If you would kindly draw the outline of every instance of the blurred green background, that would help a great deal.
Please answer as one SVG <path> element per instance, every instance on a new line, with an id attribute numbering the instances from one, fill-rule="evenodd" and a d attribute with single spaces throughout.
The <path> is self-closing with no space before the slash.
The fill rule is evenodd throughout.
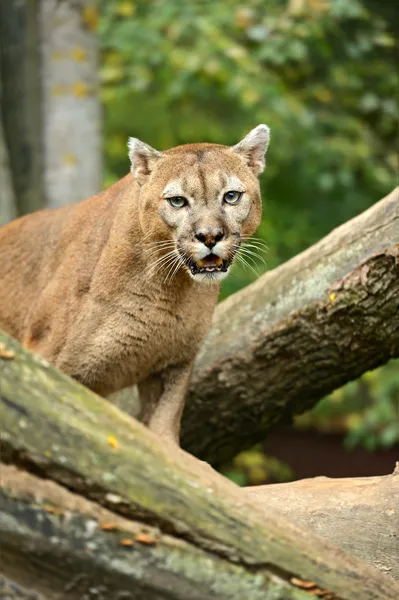
<path id="1" fill-rule="evenodd" d="M 101 80 L 105 122 L 106 186 L 127 172 L 126 136 L 135 135 L 158 149 L 195 141 L 208 141 L 233 145 L 250 129 L 263 121 L 271 127 L 272 136 L 266 172 L 262 179 L 264 217 L 257 235 L 268 243 L 269 251 L 254 267 L 260 275 L 313 244 L 330 230 L 366 209 L 393 189 L 398 180 L 397 129 L 397 103 L 398 83 L 395 34 L 395 3 L 352 0 L 236 0 L 187 2 L 182 0 L 134 1 L 101 1 L 98 28 L 101 46 Z M 298 420 L 298 427 L 341 428 L 348 446 L 362 445 L 370 450 L 399 444 L 399 362 L 393 362 L 324 399 L 315 409 Z M 268 470 L 276 468 L 256 449 L 228 466 L 228 473 L 242 483 L 259 481 L 259 464 L 267 480 Z M 237 266 L 222 288 L 223 298 L 254 280 L 254 271 Z M 251 468 L 242 476 L 247 461 L 256 463 L 257 475 L 251 479 Z M 290 478 L 289 470 L 280 468 L 281 479 Z"/>
<path id="2" fill-rule="evenodd" d="M 268 241 L 267 268 L 271 268 L 309 246 L 336 226 L 362 211 L 393 189 L 397 175 L 397 104 L 398 78 L 396 70 L 395 39 L 387 18 L 368 9 L 366 3 L 356 0 L 250 0 L 244 3 L 236 0 L 185 2 L 180 0 L 136 1 L 103 0 L 101 4 L 99 30 L 102 53 L 102 96 L 105 112 L 106 185 L 124 175 L 127 169 L 126 138 L 129 133 L 160 149 L 195 141 L 211 141 L 224 144 L 234 144 L 250 129 L 263 121 L 271 127 L 272 137 L 266 174 L 263 178 L 264 218 L 258 235 Z M 223 293 L 230 294 L 254 279 L 255 274 L 237 269 L 235 275 L 227 280 Z"/>

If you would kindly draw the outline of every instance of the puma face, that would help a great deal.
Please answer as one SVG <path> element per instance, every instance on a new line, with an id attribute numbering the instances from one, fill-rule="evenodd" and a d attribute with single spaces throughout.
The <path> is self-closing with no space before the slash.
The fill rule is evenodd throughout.
<path id="1" fill-rule="evenodd" d="M 140 186 L 140 221 L 154 266 L 159 266 L 156 271 L 165 271 L 165 277 L 172 276 L 183 267 L 195 281 L 210 283 L 222 280 L 228 273 L 243 239 L 254 233 L 260 222 L 262 207 L 258 177 L 265 167 L 265 155 L 269 141 L 269 128 L 265 125 L 259 125 L 235 146 L 229 147 L 213 144 L 190 144 L 176 147 L 161 153 L 136 139 L 130 138 L 129 145 L 132 172 Z"/>

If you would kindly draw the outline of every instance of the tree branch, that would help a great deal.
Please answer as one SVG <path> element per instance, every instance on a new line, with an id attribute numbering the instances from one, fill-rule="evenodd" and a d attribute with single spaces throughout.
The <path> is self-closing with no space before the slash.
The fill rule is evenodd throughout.
<path id="1" fill-rule="evenodd" d="M 399 579 L 399 516 L 398 512 L 399 486 L 399 462 L 392 475 L 376 477 L 330 479 L 325 477 L 312 478 L 289 483 L 268 485 L 245 488 L 245 492 L 251 500 L 269 508 L 275 509 L 282 515 L 304 527 L 331 540 L 334 544 L 373 565 L 383 572 L 389 573 L 394 579 Z"/>
<path id="2" fill-rule="evenodd" d="M 183 420 L 183 446 L 192 453 L 215 464 L 230 459 L 239 451 L 265 438 L 267 433 L 276 423 L 289 422 L 294 414 L 309 409 L 322 397 L 349 381 L 399 355 L 399 187 L 364 213 L 335 230 L 320 242 L 221 303 L 216 310 L 213 327 L 198 357 Z"/>
<path id="3" fill-rule="evenodd" d="M 242 490 L 179 449 L 165 444 L 144 427 L 109 403 L 78 384 L 38 357 L 32 356 L 6 335 L 0 333 L 0 341 L 3 345 L 0 362 L 1 389 L 0 406 L 2 459 L 50 479 L 127 518 L 159 529 L 162 535 L 170 535 L 177 541 L 189 544 L 209 559 L 209 568 L 221 559 L 227 563 L 226 569 L 235 565 L 254 575 L 265 600 L 273 598 L 307 598 L 292 583 L 292 576 L 314 581 L 321 590 L 328 590 L 344 600 L 393 600 L 398 597 L 399 589 L 394 580 L 339 549 L 326 540 L 282 518 L 272 509 L 265 509 L 247 500 Z M 198 592 L 198 586 L 192 585 L 187 596 Z M 251 592 L 245 596 L 249 600 L 260 597 Z M 169 598 L 177 598 L 169 588 Z M 166 586 L 161 593 L 168 598 Z M 8 516 L 14 508 L 5 509 Z M 226 598 L 222 593 L 215 597 Z"/>

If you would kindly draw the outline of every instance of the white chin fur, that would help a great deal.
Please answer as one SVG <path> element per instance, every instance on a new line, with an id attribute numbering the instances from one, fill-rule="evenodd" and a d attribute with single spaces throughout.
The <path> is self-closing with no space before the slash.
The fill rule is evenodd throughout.
<path id="1" fill-rule="evenodd" d="M 228 275 L 228 271 L 218 271 L 205 273 L 201 273 L 193 274 L 189 271 L 190 275 L 195 281 L 206 284 L 213 284 L 217 282 L 222 281 Z"/>

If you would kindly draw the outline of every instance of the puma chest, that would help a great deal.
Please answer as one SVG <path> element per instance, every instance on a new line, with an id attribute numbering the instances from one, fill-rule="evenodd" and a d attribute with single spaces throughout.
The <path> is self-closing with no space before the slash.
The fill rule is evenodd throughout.
<path id="1" fill-rule="evenodd" d="M 136 303 L 131 303 L 127 306 L 120 306 L 104 325 L 106 329 L 106 347 L 103 351 L 109 355 L 109 370 L 113 372 L 113 377 L 118 380 L 117 387 L 121 388 L 132 385 L 146 379 L 149 375 L 160 372 L 169 366 L 187 363 L 194 359 L 199 347 L 209 328 L 212 317 L 212 311 L 208 310 L 205 315 L 201 313 L 201 304 L 177 307 L 158 299 L 158 300 Z"/>

